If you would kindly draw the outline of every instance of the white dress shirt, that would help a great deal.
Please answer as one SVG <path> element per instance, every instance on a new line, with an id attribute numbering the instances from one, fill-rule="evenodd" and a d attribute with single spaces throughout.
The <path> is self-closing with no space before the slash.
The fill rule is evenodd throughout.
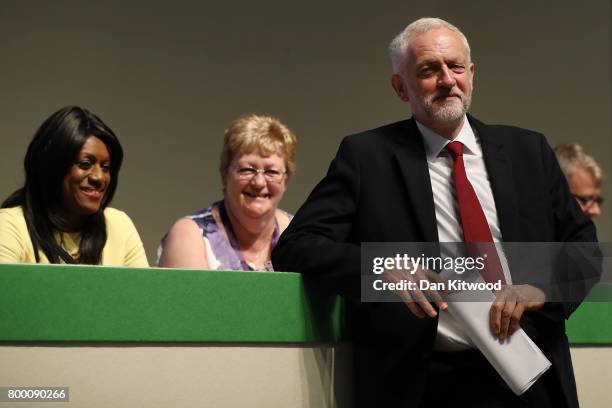
<path id="1" fill-rule="evenodd" d="M 453 159 L 449 152 L 444 148 L 450 141 L 417 122 L 418 127 L 424 142 L 434 201 L 438 235 L 440 242 L 464 242 L 463 231 L 460 221 L 453 176 Z M 501 242 L 502 238 L 497 213 L 496 207 L 483 157 L 480 141 L 464 115 L 463 125 L 458 135 L 454 140 L 463 143 L 463 157 L 467 176 L 475 191 L 488 223 L 494 242 Z M 440 311 L 439 316 L 438 330 L 434 349 L 444 351 L 457 351 L 475 347 L 469 338 L 452 318 L 448 312 Z M 507 284 L 512 283 L 506 259 L 502 251 L 498 251 L 501 263 Z"/>

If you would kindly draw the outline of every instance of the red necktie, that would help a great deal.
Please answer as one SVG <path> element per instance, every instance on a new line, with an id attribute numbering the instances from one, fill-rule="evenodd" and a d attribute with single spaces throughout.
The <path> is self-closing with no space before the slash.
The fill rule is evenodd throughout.
<path id="1" fill-rule="evenodd" d="M 498 254 L 495 247 L 490 229 L 484 213 L 477 196 L 466 174 L 463 157 L 463 144 L 459 142 L 451 142 L 446 145 L 446 149 L 450 152 L 454 160 L 453 169 L 453 173 L 461 223 L 464 235 L 464 240 L 468 245 L 468 253 L 472 256 L 481 256 L 485 258 L 485 267 L 480 273 L 486 282 L 496 282 L 501 279 L 502 284 L 506 284 Z"/>

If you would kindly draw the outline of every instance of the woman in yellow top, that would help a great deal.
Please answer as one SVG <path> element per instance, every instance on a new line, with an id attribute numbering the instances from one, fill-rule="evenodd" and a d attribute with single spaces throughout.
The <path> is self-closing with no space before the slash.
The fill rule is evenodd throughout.
<path id="1" fill-rule="evenodd" d="M 108 207 L 117 188 L 119 170 L 123 159 L 123 150 L 113 131 L 96 116 L 85 109 L 75 106 L 68 106 L 54 113 L 39 128 L 28 148 L 24 162 L 26 176 L 25 185 L 5 200 L 0 209 L 0 263 L 76 263 L 81 264 L 147 267 L 148 263 L 141 240 L 131 220 L 125 213 Z"/>

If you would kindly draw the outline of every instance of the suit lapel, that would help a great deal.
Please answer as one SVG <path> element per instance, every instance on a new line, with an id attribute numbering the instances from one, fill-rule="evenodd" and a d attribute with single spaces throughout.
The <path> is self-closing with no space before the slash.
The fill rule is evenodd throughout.
<path id="1" fill-rule="evenodd" d="M 414 119 L 411 119 L 394 135 L 398 148 L 395 154 L 395 158 L 400 169 L 400 173 L 408 192 L 408 200 L 411 204 L 423 237 L 422 242 L 438 242 L 437 224 L 432 190 L 423 142 Z"/>
<path id="2" fill-rule="evenodd" d="M 506 242 L 514 242 L 518 240 L 517 218 L 518 220 L 517 210 L 515 185 L 515 181 L 510 161 L 505 153 L 503 144 L 496 138 L 490 127 L 468 115 L 469 122 L 476 131 L 482 145 L 484 160 L 496 206 L 498 218 L 503 239 Z"/>

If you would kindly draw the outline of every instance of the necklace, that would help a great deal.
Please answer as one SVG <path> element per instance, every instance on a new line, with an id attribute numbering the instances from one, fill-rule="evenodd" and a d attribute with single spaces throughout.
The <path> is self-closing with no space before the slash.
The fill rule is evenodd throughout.
<path id="1" fill-rule="evenodd" d="M 246 262 L 250 264 L 257 264 L 260 259 L 264 253 L 266 258 L 270 251 L 271 241 L 270 239 L 270 242 L 261 249 L 257 251 L 253 252 L 251 252 L 241 249 L 241 252 Z"/>

